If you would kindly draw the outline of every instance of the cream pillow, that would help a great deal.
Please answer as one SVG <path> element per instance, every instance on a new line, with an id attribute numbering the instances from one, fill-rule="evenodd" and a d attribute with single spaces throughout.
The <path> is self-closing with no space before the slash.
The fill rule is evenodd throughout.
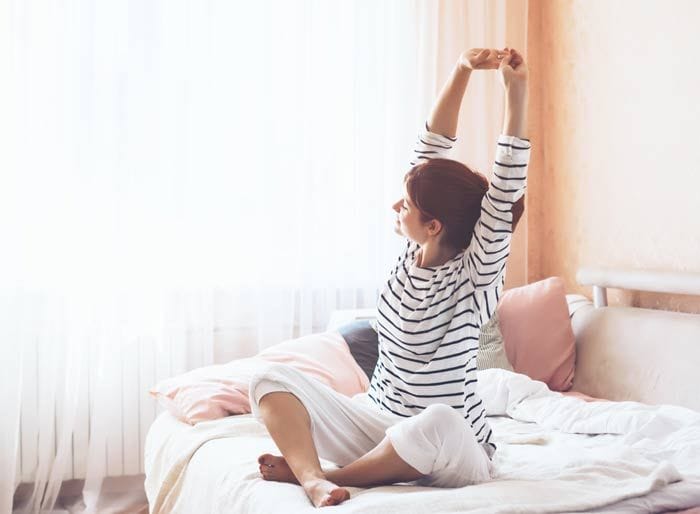
<path id="1" fill-rule="evenodd" d="M 479 339 L 479 347 L 477 355 L 477 370 L 497 368 L 513 371 L 513 367 L 508 360 L 505 349 L 504 342 L 498 323 L 498 313 L 496 312 L 490 320 L 485 324 L 481 328 Z"/>

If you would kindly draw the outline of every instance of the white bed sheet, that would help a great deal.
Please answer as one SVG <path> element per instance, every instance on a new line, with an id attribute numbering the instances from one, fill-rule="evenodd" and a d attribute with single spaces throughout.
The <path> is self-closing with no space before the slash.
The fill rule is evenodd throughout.
<path id="1" fill-rule="evenodd" d="M 587 403 L 548 391 L 543 384 L 504 370 L 480 371 L 480 392 L 487 405 L 499 450 L 495 456 L 499 476 L 494 482 L 458 489 L 437 489 L 403 485 L 365 489 L 350 488 L 351 499 L 332 510 L 339 512 L 415 513 L 422 512 L 564 512 L 585 511 L 607 513 L 660 511 L 689 508 L 700 504 L 700 414 L 686 409 L 666 406 L 651 407 L 631 402 Z M 263 426 L 249 415 L 229 417 L 191 427 L 163 412 L 150 429 L 146 447 L 146 489 L 152 513 L 265 513 L 316 512 L 299 486 L 263 481 L 257 471 L 257 458 L 261 453 L 278 451 Z M 590 435 L 606 431 L 616 434 Z"/>

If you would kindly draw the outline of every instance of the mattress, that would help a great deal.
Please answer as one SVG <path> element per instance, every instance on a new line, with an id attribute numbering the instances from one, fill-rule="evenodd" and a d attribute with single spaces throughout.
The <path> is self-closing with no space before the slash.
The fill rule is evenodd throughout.
<path id="1" fill-rule="evenodd" d="M 491 512 L 654 512 L 685 509 L 700 505 L 700 413 L 679 407 L 645 405 L 633 402 L 588 402 L 549 391 L 544 384 L 505 370 L 485 370 L 479 373 L 480 395 L 484 399 L 498 449 L 494 461 L 498 474 L 492 482 L 456 489 L 442 489 L 403 484 L 364 489 L 348 487 L 352 498 L 332 511 L 346 513 Z M 263 481 L 258 472 L 257 457 L 263 453 L 279 453 L 263 425 L 249 415 L 234 416 L 190 426 L 163 412 L 149 430 L 145 449 L 146 489 L 152 513 L 242 513 L 261 514 L 317 512 L 299 485 Z M 330 462 L 321 461 L 324 468 L 336 467 Z"/>

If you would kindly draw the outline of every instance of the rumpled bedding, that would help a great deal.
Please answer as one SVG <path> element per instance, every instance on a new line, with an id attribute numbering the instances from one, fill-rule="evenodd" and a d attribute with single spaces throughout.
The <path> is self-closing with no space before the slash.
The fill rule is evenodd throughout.
<path id="1" fill-rule="evenodd" d="M 486 405 L 498 447 L 495 457 L 497 476 L 490 482 L 458 489 L 425 488 L 407 484 L 364 489 L 350 487 L 351 499 L 332 509 L 336 512 L 416 513 L 420 512 L 525 513 L 594 511 L 599 512 L 624 512 L 614 507 L 631 501 L 643 506 L 645 499 L 658 498 L 665 510 L 688 508 L 700 503 L 700 413 L 675 406 L 650 406 L 632 402 L 589 402 L 550 391 L 545 384 L 501 368 L 479 371 L 479 393 Z M 310 503 L 302 488 L 296 485 L 263 481 L 257 470 L 257 458 L 261 453 L 277 451 L 264 426 L 249 415 L 235 416 L 188 426 L 163 413 L 149 431 L 146 447 L 146 490 L 152 514 L 198 512 L 268 514 L 298 512 L 318 512 Z M 323 467 L 334 467 L 332 463 L 322 461 Z"/>

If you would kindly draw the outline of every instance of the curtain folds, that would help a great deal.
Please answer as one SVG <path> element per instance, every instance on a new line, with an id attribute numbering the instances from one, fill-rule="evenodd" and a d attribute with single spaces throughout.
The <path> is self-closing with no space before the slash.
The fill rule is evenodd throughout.
<path id="1" fill-rule="evenodd" d="M 4 247 L 0 260 L 0 356 L 7 372 L 1 374 L 0 511 L 8 510 L 19 482 L 34 483 L 25 512 L 48 512 L 54 506 L 62 480 L 87 477 L 83 494 L 86 512 L 96 511 L 103 477 L 142 474 L 144 437 L 158 410 L 146 390 L 158 380 L 200 366 L 249 355 L 283 340 L 323 330 L 333 309 L 371 307 L 403 243 L 393 232 L 392 202 L 399 196 L 415 136 L 449 67 L 466 46 L 505 45 L 505 18 L 484 16 L 483 6 L 507 2 L 266 0 L 251 2 L 163 0 L 150 2 L 6 0 L 0 8 L 0 106 L 5 114 L 0 122 L 0 215 Z M 497 132 L 492 120 L 495 107 L 464 102 L 475 131 Z M 464 39 L 460 23 L 493 27 L 490 41 Z M 471 159 L 485 159 L 493 150 L 486 138 L 463 144 Z M 497 84 L 487 77 L 475 79 L 475 94 L 490 94 L 498 105 Z M 471 130 L 464 129 L 463 141 L 471 141 Z"/>

